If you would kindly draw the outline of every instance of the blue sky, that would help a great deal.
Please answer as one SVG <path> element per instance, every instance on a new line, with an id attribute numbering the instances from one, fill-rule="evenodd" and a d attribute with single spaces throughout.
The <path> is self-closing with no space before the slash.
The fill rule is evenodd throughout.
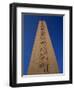
<path id="1" fill-rule="evenodd" d="M 51 39 L 53 46 L 56 56 L 59 69 L 59 73 L 62 73 L 63 71 L 63 16 L 55 15 L 40 15 L 36 14 L 38 15 L 34 14 L 22 14 L 22 52 L 23 66 L 23 74 L 26 75 L 27 75 L 28 69 L 29 64 L 32 51 L 32 48 L 33 46 L 36 33 L 36 32 L 38 25 L 39 20 L 45 20 L 46 23 L 48 28 L 48 31 L 50 34 Z"/>

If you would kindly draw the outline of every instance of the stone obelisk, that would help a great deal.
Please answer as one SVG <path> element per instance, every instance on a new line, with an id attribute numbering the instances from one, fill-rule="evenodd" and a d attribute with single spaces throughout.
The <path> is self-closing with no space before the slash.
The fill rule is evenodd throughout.
<path id="1" fill-rule="evenodd" d="M 57 61 L 53 46 L 51 40 L 50 34 L 49 34 L 47 26 L 45 21 L 41 20 L 40 20 L 38 24 L 38 26 L 35 39 L 34 42 L 34 43 L 31 56 L 29 65 L 28 70 L 28 75 L 41 74 L 48 74 L 59 73 Z"/>

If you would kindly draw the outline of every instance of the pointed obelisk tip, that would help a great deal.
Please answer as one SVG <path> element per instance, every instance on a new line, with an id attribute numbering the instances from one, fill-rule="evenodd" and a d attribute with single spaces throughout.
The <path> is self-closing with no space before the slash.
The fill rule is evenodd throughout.
<path id="1" fill-rule="evenodd" d="M 41 22 L 40 25 L 41 30 L 44 30 L 44 21 L 43 20 L 39 21 Z"/>

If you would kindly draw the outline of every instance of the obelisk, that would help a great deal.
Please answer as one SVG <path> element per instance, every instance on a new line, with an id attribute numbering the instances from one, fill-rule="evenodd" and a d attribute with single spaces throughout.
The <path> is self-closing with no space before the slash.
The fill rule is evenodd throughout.
<path id="1" fill-rule="evenodd" d="M 59 73 L 57 61 L 54 49 L 52 43 L 50 35 L 48 31 L 48 29 L 45 21 L 41 20 L 40 20 L 38 24 L 38 26 L 35 39 L 34 42 L 34 43 L 31 56 L 28 70 L 28 75 L 41 74 L 48 74 Z"/>

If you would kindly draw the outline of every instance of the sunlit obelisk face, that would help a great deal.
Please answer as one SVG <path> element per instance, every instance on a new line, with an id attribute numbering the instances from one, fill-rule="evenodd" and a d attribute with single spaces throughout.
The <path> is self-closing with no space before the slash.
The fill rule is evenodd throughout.
<path id="1" fill-rule="evenodd" d="M 28 70 L 28 74 L 30 75 L 33 74 L 31 75 L 38 74 L 48 74 L 59 73 L 58 66 L 55 54 L 51 40 L 51 38 L 48 31 L 47 26 L 45 21 L 41 20 L 40 20 L 38 24 L 38 26 L 35 39 L 34 42 L 34 43 L 31 56 Z"/>

